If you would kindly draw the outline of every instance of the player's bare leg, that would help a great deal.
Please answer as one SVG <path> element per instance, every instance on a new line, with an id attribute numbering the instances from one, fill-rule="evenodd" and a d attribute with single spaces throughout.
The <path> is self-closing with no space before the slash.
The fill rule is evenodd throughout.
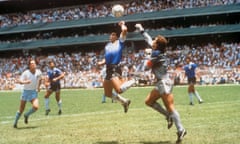
<path id="1" fill-rule="evenodd" d="M 193 84 L 189 84 L 188 89 L 189 98 L 190 102 L 190 105 L 194 105 L 193 98 L 193 91 L 194 87 L 193 89 Z"/>
<path id="2" fill-rule="evenodd" d="M 112 81 L 113 88 L 114 88 L 116 92 L 120 94 L 124 92 L 129 89 L 132 85 L 136 83 L 134 79 L 127 81 L 128 80 L 124 80 L 118 77 L 115 77 L 111 79 Z"/>
<path id="3" fill-rule="evenodd" d="M 112 92 L 112 96 L 113 100 L 117 101 L 121 103 L 124 109 L 124 112 L 127 113 L 129 106 L 131 102 L 130 100 L 125 98 L 120 95 L 120 93 L 122 93 L 120 86 L 121 86 L 121 84 L 125 81 L 123 81 L 118 77 L 113 77 L 111 80 L 112 85 L 113 89 L 117 92 Z"/>
<path id="4" fill-rule="evenodd" d="M 158 90 L 154 89 L 148 94 L 148 95 L 145 100 L 145 104 L 150 107 L 152 108 L 161 114 L 164 115 L 168 123 L 168 129 L 170 129 L 171 128 L 173 124 L 172 119 L 171 119 L 167 110 L 163 108 L 161 104 L 156 101 L 161 97 Z"/>
<path id="5" fill-rule="evenodd" d="M 28 124 L 28 120 L 29 116 L 38 110 L 39 106 L 39 100 L 38 99 L 34 99 L 30 102 L 32 103 L 32 108 L 28 109 L 30 110 L 24 114 L 24 120 L 25 124 Z"/>
<path id="6" fill-rule="evenodd" d="M 113 90 L 112 84 L 110 80 L 104 80 L 103 85 L 104 89 L 104 93 L 106 97 L 108 97 L 112 99 L 112 88 Z"/>
<path id="7" fill-rule="evenodd" d="M 192 87 L 192 93 L 197 97 L 199 104 L 203 103 L 203 101 L 201 97 L 195 88 L 194 84 Z"/>
<path id="8" fill-rule="evenodd" d="M 129 104 L 130 104 L 130 100 L 128 100 L 117 93 L 115 92 L 113 92 L 113 88 L 112 81 L 110 80 L 104 80 L 103 84 L 105 96 L 106 96 L 112 99 L 112 100 L 120 102 L 124 108 L 124 110 L 125 114 L 128 110 Z M 116 81 L 120 83 L 122 82 L 120 81 Z"/>

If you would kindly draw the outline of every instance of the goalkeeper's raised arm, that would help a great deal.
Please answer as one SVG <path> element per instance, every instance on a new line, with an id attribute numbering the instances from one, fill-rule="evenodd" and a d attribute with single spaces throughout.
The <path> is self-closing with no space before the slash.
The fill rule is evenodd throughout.
<path id="1" fill-rule="evenodd" d="M 137 30 L 141 32 L 141 33 L 144 37 L 146 42 L 147 42 L 149 46 L 152 46 L 152 39 L 150 35 L 146 32 L 144 30 L 143 26 L 141 24 L 137 23 L 135 26 Z"/>

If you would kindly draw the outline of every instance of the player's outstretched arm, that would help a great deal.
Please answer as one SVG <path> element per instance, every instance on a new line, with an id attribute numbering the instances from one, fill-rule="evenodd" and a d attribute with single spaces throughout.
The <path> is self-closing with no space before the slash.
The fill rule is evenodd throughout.
<path id="1" fill-rule="evenodd" d="M 141 33 L 144 37 L 146 42 L 147 42 L 149 46 L 152 46 L 152 39 L 150 35 L 146 32 L 144 30 L 143 26 L 139 23 L 138 22 L 135 26 L 137 30 L 141 32 Z"/>

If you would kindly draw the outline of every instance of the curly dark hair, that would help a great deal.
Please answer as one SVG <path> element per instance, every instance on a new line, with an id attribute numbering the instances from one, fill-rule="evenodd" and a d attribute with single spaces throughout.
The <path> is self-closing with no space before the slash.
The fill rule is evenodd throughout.
<path id="1" fill-rule="evenodd" d="M 158 49 L 164 52 L 166 51 L 166 47 L 168 42 L 166 38 L 164 36 L 160 35 L 159 35 L 156 37 L 157 41 L 157 49 Z"/>

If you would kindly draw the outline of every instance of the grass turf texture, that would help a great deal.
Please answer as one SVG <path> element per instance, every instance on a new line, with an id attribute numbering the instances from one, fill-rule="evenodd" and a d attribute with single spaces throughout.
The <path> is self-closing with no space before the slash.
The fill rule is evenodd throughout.
<path id="1" fill-rule="evenodd" d="M 168 131 L 166 121 L 164 117 L 145 105 L 144 100 L 147 94 L 153 87 L 147 88 L 132 88 L 122 95 L 132 100 L 129 111 L 125 114 L 121 105 L 117 103 L 112 103 L 110 99 L 107 99 L 107 103 L 102 104 L 101 100 L 103 89 L 85 90 L 81 89 L 67 90 L 62 90 L 63 110 L 63 114 L 60 116 L 56 115 L 58 111 L 54 96 L 55 95 L 51 95 L 50 100 L 51 111 L 49 116 L 45 116 L 44 101 L 44 91 L 39 93 L 40 108 L 37 112 L 30 116 L 28 125 L 24 125 L 23 114 L 18 123 L 18 129 L 13 129 L 13 123 L 16 111 L 19 106 L 19 101 L 20 91 L 14 92 L 0 92 L 0 144 L 54 144 L 58 143 L 71 144 L 120 144 L 124 143 L 145 144 L 174 144 L 177 137 L 176 134 L 176 129 L 174 126 Z M 182 143 L 187 144 L 239 144 L 240 130 L 240 85 L 227 85 L 222 86 L 201 86 L 196 88 L 204 100 L 204 104 L 198 104 L 196 100 L 194 106 L 190 106 L 187 91 L 187 87 L 175 87 L 173 92 L 175 99 L 175 106 L 181 116 L 182 122 L 188 132 Z M 29 102 L 25 108 L 25 112 L 31 107 Z"/>

